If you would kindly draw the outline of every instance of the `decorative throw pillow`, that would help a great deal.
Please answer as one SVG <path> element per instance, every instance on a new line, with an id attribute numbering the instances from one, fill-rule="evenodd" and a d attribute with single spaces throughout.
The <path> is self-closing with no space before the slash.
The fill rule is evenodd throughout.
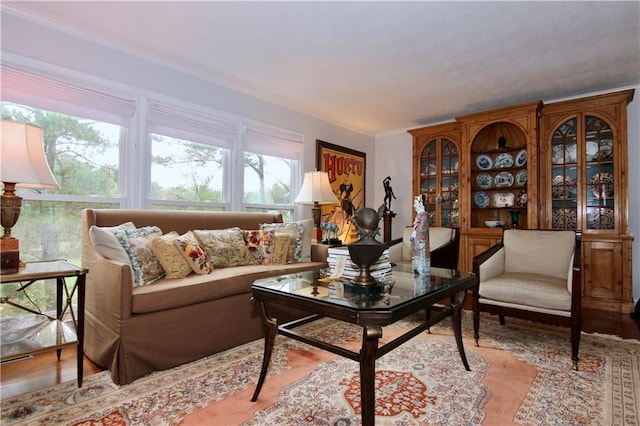
<path id="1" fill-rule="evenodd" d="M 274 238 L 274 247 L 272 259 L 272 264 L 287 264 L 287 255 L 289 250 L 290 242 L 290 238 L 288 234 L 276 232 Z"/>
<path id="2" fill-rule="evenodd" d="M 134 286 L 138 286 L 150 284 L 164 277 L 165 272 L 157 258 L 153 253 L 151 249 L 151 241 L 158 236 L 162 235 L 162 231 L 156 226 L 149 226 L 140 228 L 119 230 L 115 232 L 115 236 L 122 245 L 129 256 L 134 274 Z"/>
<path id="3" fill-rule="evenodd" d="M 272 259 L 275 241 L 275 230 L 263 231 L 265 230 L 244 230 L 243 233 L 247 248 L 254 258 L 256 264 L 264 265 L 268 265 L 272 264 Z"/>
<path id="4" fill-rule="evenodd" d="M 92 225 L 89 230 L 89 239 L 98 252 L 107 259 L 113 260 L 128 264 L 131 264 L 129 256 L 114 234 L 115 231 L 127 229 L 136 229 L 135 225 L 131 222 L 127 222 L 120 225 L 111 227 L 100 227 Z"/>
<path id="5" fill-rule="evenodd" d="M 311 234 L 314 227 L 313 219 L 307 219 L 305 220 L 298 221 L 294 223 L 303 225 L 304 229 L 301 242 L 301 253 L 300 262 L 311 262 Z"/>
<path id="6" fill-rule="evenodd" d="M 192 231 L 188 231 L 188 232 L 174 239 L 173 243 L 192 269 L 197 274 L 209 274 L 213 268 L 206 250 L 202 247 Z"/>
<path id="7" fill-rule="evenodd" d="M 175 246 L 173 241 L 180 236 L 177 232 L 172 231 L 159 237 L 154 238 L 151 243 L 151 247 L 153 252 L 156 256 L 166 273 L 166 278 L 171 279 L 182 278 L 187 276 L 192 272 L 192 268 L 182 255 L 179 249 Z"/>
<path id="8" fill-rule="evenodd" d="M 219 230 L 193 230 L 194 234 L 206 251 L 214 267 L 226 267 L 246 265 L 252 265 L 256 263 L 254 258 L 246 247 L 242 231 L 239 227 Z"/>
<path id="9" fill-rule="evenodd" d="M 289 235 L 291 241 L 290 242 L 289 250 L 287 256 L 287 263 L 299 263 L 302 257 L 302 239 L 304 232 L 304 225 L 295 222 L 293 223 L 279 223 L 261 224 L 260 229 L 267 230 L 275 230 L 276 232 L 285 233 Z"/>

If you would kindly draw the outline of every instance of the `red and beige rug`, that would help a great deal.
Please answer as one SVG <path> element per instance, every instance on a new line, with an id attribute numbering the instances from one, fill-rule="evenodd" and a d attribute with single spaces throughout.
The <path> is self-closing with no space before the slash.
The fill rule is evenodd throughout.
<path id="1" fill-rule="evenodd" d="M 504 425 L 511 424 L 534 425 L 640 425 L 640 342 L 584 333 L 580 350 L 580 372 L 571 371 L 569 331 L 507 318 L 507 326 L 499 326 L 495 318 L 482 317 L 480 347 L 475 347 L 471 335 L 471 314 L 465 314 L 465 350 L 472 370 L 463 370 L 448 320 L 379 359 L 376 364 L 376 425 Z M 86 378 L 82 389 L 76 388 L 75 381 L 1 400 L 1 425 L 289 425 L 360 425 L 360 409 L 358 367 L 356 363 L 278 335 L 267 379 L 257 402 L 250 402 L 262 361 L 263 341 L 258 341 L 167 371 L 154 373 L 126 386 L 114 386 L 106 372 Z M 304 326 L 318 337 L 353 348 L 358 348 L 361 331 L 358 327 L 329 320 Z M 389 339 L 410 325 L 410 319 L 384 329 L 384 339 Z"/>

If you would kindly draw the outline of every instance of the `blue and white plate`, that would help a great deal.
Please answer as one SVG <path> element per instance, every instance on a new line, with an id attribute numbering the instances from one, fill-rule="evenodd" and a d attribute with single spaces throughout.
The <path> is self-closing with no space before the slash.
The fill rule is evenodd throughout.
<path id="1" fill-rule="evenodd" d="M 523 150 L 519 151 L 516 157 L 515 162 L 516 166 L 520 167 L 525 165 L 527 161 L 527 150 L 525 149 L 521 149 Z"/>
<path id="2" fill-rule="evenodd" d="M 494 180 L 496 188 L 497 187 L 509 187 L 513 185 L 514 181 L 514 176 L 509 172 L 504 171 L 496 175 Z"/>
<path id="3" fill-rule="evenodd" d="M 493 166 L 493 162 L 491 158 L 487 155 L 484 155 L 484 154 L 477 157 L 476 162 L 477 167 L 483 170 L 485 170 L 489 169 Z"/>
<path id="4" fill-rule="evenodd" d="M 477 175 L 476 180 L 478 187 L 482 189 L 487 189 L 492 187 L 493 185 L 493 179 L 490 174 L 486 173 L 481 173 Z"/>
<path id="5" fill-rule="evenodd" d="M 525 169 L 521 169 L 516 175 L 515 179 L 515 183 L 518 185 L 525 185 L 527 181 L 527 170 Z"/>
<path id="6" fill-rule="evenodd" d="M 500 153 L 496 158 L 495 163 L 495 167 L 500 168 L 507 168 L 512 167 L 514 163 L 514 159 L 512 155 L 509 153 Z"/>
<path id="7" fill-rule="evenodd" d="M 475 203 L 477 207 L 484 208 L 488 206 L 490 202 L 490 199 L 487 193 L 483 191 L 476 191 L 474 195 L 474 203 Z"/>

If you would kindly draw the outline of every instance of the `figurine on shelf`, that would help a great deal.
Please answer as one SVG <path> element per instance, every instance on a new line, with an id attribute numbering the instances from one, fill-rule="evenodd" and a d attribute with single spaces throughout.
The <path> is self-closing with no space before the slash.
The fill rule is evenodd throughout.
<path id="1" fill-rule="evenodd" d="M 396 200 L 396 197 L 391 186 L 391 178 L 392 177 L 388 176 L 383 180 L 383 184 L 385 192 L 385 196 L 384 201 L 385 209 L 386 213 L 391 211 L 391 202 L 392 198 Z"/>
<path id="2" fill-rule="evenodd" d="M 413 230 L 411 237 L 412 259 L 412 269 L 415 274 L 426 275 L 430 273 L 430 260 L 429 237 L 429 224 L 428 215 L 424 206 L 423 200 L 421 196 L 416 196 L 414 200 L 414 207 L 416 211 L 416 216 L 414 221 Z"/>

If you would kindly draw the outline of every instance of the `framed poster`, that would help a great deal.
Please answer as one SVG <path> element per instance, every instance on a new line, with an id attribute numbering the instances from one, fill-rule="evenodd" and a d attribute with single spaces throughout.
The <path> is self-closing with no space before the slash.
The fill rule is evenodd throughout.
<path id="1" fill-rule="evenodd" d="M 359 240 L 356 229 L 351 220 L 355 211 L 365 207 L 365 186 L 366 154 L 364 153 L 319 140 L 316 140 L 317 152 L 316 158 L 318 170 L 327 172 L 331 186 L 340 203 L 333 205 L 322 205 L 321 222 L 335 222 L 338 227 L 338 238 L 345 244 Z"/>

